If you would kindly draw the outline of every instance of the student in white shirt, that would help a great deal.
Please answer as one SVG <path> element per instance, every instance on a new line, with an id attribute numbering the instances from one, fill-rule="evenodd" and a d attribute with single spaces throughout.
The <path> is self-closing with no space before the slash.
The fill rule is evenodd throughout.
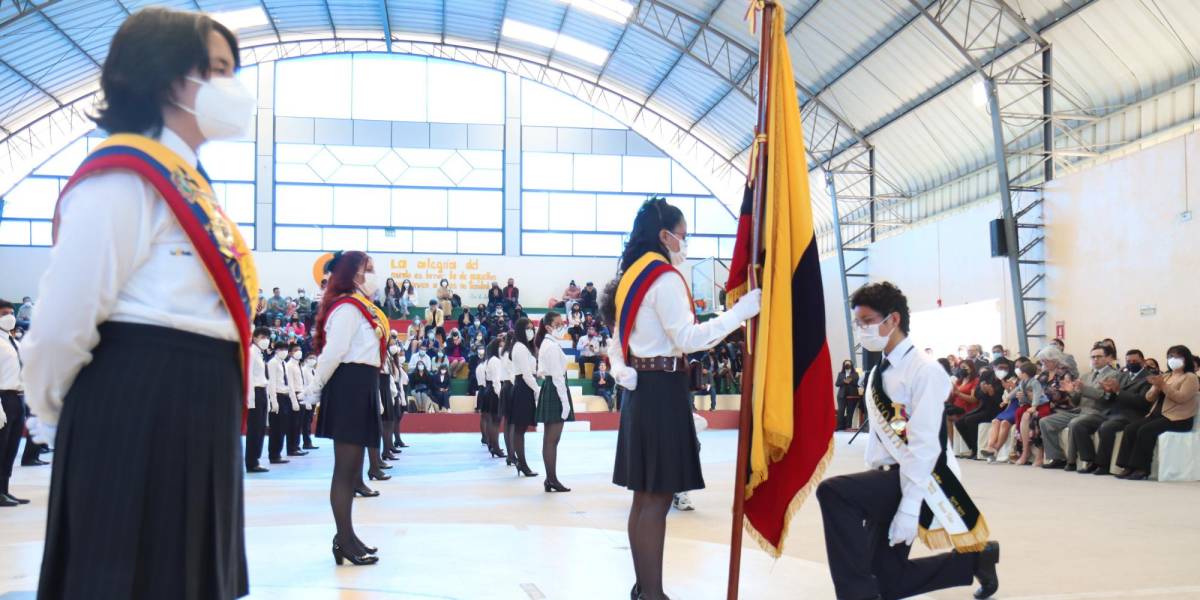
<path id="1" fill-rule="evenodd" d="M 618 284 L 624 279 L 629 290 L 642 285 L 642 300 L 622 308 L 621 319 L 631 323 L 627 354 L 618 333 L 608 353 L 616 382 L 631 391 L 622 409 L 613 482 L 634 492 L 628 529 L 637 579 L 630 596 L 654 600 L 663 600 L 662 567 L 666 517 L 675 493 L 704 488 L 688 383 L 685 354 L 710 349 L 758 312 L 761 294 L 757 289 L 745 295 L 730 311 L 703 323 L 697 323 L 681 268 L 686 260 L 687 224 L 681 211 L 661 198 L 651 198 L 639 209 L 621 259 L 620 276 L 607 286 L 600 309 L 611 330 L 620 333 L 622 324 L 616 322 Z"/>
<path id="2" fill-rule="evenodd" d="M 57 239 L 39 285 L 38 323 L 23 346 L 26 399 L 39 421 L 30 428 L 41 441 L 54 441 L 55 453 L 39 590 L 40 597 L 133 598 L 234 598 L 249 593 L 244 542 L 240 425 L 246 398 L 246 357 L 253 306 L 256 272 L 234 224 L 215 211 L 205 212 L 207 226 L 192 239 L 148 174 L 145 178 L 132 165 L 149 163 L 120 148 L 126 163 L 75 178 L 56 207 Z M 153 161 L 172 165 L 171 178 L 157 182 L 186 199 L 210 187 L 197 167 L 197 151 L 207 140 L 237 138 L 247 131 L 254 109 L 254 98 L 233 76 L 240 65 L 237 39 L 230 30 L 205 15 L 153 7 L 128 16 L 110 43 L 99 82 L 106 102 L 94 118 L 112 146 L 154 148 Z M 214 277 L 238 287 L 237 303 L 225 303 Z M 221 259 L 205 262 L 201 247 L 240 265 L 237 271 Z M 97 166 L 98 151 L 87 162 Z M 221 232 L 216 243 L 207 232 Z M 198 223 L 197 212 L 185 215 Z"/>
<path id="3" fill-rule="evenodd" d="M 498 336 L 501 341 L 499 356 L 501 373 L 500 378 L 500 388 L 498 408 L 498 413 L 501 418 L 500 429 L 502 433 L 507 455 L 505 463 L 509 466 L 517 466 L 517 457 L 512 444 L 512 429 L 509 423 L 509 419 L 515 375 L 511 358 L 511 351 L 514 340 L 514 333 L 510 331 Z"/>
<path id="4" fill-rule="evenodd" d="M 356 494 L 378 496 L 379 492 L 360 488 L 366 447 L 378 447 L 381 431 L 379 416 L 379 371 L 384 357 L 388 323 L 381 310 L 370 302 L 379 286 L 372 259 L 362 251 L 338 252 L 326 266 L 328 282 L 315 324 L 313 338 L 313 352 L 318 355 L 316 378 L 306 395 L 307 403 L 320 402 L 316 430 L 317 436 L 333 440 L 335 459 L 330 491 L 330 502 L 337 530 L 333 545 L 334 559 L 340 565 L 345 559 L 356 565 L 369 565 L 379 562 L 374 549 L 365 544 L 355 535 L 352 518 L 353 499 Z"/>
<path id="5" fill-rule="evenodd" d="M 557 478 L 557 450 L 565 422 L 575 420 L 571 397 L 566 382 L 567 357 L 558 343 L 566 334 L 562 316 L 552 310 L 543 315 L 535 340 L 538 351 L 538 374 L 544 378 L 537 404 L 537 421 L 545 424 L 542 453 L 546 472 L 544 487 L 546 492 L 570 492 Z"/>
<path id="6" fill-rule="evenodd" d="M 268 418 L 269 429 L 268 456 L 271 464 L 285 464 L 290 462 L 282 456 L 286 445 L 290 450 L 292 439 L 291 416 L 293 412 L 293 393 L 288 378 L 286 365 L 289 348 L 285 345 L 275 346 L 273 356 L 267 361 L 269 413 Z"/>
<path id="7" fill-rule="evenodd" d="M 12 303 L 0 299 L 0 404 L 2 408 L 0 412 L 0 507 L 11 507 L 30 502 L 10 495 L 9 482 L 20 441 L 23 436 L 25 427 L 25 413 L 19 344 L 12 335 L 17 320 Z"/>
<path id="8" fill-rule="evenodd" d="M 396 433 L 399 419 L 403 416 L 404 404 L 403 399 L 399 394 L 399 373 L 403 371 L 400 364 L 401 354 L 401 347 L 398 340 L 392 340 L 389 345 L 388 354 L 384 361 L 380 376 L 380 386 L 381 400 L 384 405 L 381 416 L 382 460 L 396 460 L 400 450 L 396 446 Z M 390 468 L 390 464 L 383 467 Z"/>
<path id="9" fill-rule="evenodd" d="M 510 465 L 508 454 L 499 448 L 501 427 L 503 417 L 500 412 L 500 396 L 504 374 L 503 364 L 500 355 L 503 349 L 502 336 L 497 336 L 488 345 L 486 351 L 486 359 L 483 364 L 485 396 L 483 403 L 483 409 L 487 415 L 487 433 L 491 455 L 496 458 L 506 458 L 506 463 Z M 504 443 L 508 447 L 508 437 L 504 434 Z"/>
<path id="10" fill-rule="evenodd" d="M 250 362 L 250 383 L 248 391 L 245 443 L 245 464 L 247 473 L 261 473 L 270 470 L 260 465 L 268 417 L 268 411 L 272 403 L 268 399 L 267 387 L 269 383 L 264 356 L 270 345 L 270 330 L 264 327 L 254 329 L 251 347 L 248 349 Z"/>
<path id="11" fill-rule="evenodd" d="M 304 394 L 304 377 L 302 373 L 301 364 L 303 353 L 299 344 L 288 345 L 288 357 L 285 363 L 285 372 L 291 400 L 292 413 L 288 416 L 286 437 L 288 453 L 289 456 L 304 456 L 308 452 L 300 449 L 302 419 L 301 404 Z"/>
<path id="12" fill-rule="evenodd" d="M 312 443 L 312 434 L 314 410 L 311 404 L 307 402 L 307 398 L 301 398 L 300 411 L 300 427 L 302 442 L 302 449 L 306 451 L 320 449 Z M 306 394 L 315 379 L 316 357 L 310 354 L 301 361 L 300 367 L 302 378 L 302 389 Z"/>
<path id="13" fill-rule="evenodd" d="M 525 435 L 529 427 L 535 423 L 535 405 L 541 391 L 535 377 L 537 367 L 533 343 L 537 332 L 528 318 L 519 318 L 515 324 L 514 341 L 509 350 L 508 357 L 512 366 L 513 382 L 507 415 L 507 424 L 515 466 L 520 474 L 527 477 L 537 476 L 528 466 L 525 448 Z"/>

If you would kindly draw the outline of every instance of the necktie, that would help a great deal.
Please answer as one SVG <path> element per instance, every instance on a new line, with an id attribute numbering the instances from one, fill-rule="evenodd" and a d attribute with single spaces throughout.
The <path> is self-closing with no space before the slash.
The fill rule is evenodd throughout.
<path id="1" fill-rule="evenodd" d="M 23 369 L 23 361 L 21 357 L 19 347 L 15 339 L 11 334 L 8 337 L 9 341 L 17 355 L 19 364 Z"/>
<path id="2" fill-rule="evenodd" d="M 875 377 L 875 381 L 873 382 L 874 392 L 877 397 L 887 397 L 883 387 L 883 373 L 891 366 L 889 360 L 885 358 L 881 363 L 876 371 Z"/>
<path id="3" fill-rule="evenodd" d="M 288 386 L 288 380 L 286 368 L 287 368 L 286 362 L 282 365 L 283 367 L 283 382 L 285 387 Z"/>

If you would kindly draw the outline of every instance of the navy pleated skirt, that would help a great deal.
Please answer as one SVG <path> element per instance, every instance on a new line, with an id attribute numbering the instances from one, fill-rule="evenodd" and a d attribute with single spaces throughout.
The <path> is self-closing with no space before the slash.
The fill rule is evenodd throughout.
<path id="1" fill-rule="evenodd" d="M 513 382 L 505 380 L 501 384 L 501 390 L 498 395 L 496 413 L 499 417 L 507 418 L 509 414 L 513 391 Z"/>
<path id="2" fill-rule="evenodd" d="M 392 388 L 390 375 L 386 373 L 379 373 L 378 377 L 380 398 L 383 406 L 383 411 L 380 416 L 381 421 L 393 421 L 397 419 L 398 409 L 395 397 Z"/>
<path id="3" fill-rule="evenodd" d="M 481 414 L 487 414 L 495 417 L 499 417 L 499 399 L 493 388 L 492 382 L 487 382 L 485 385 L 478 388 L 477 405 Z"/>
<path id="4" fill-rule="evenodd" d="M 372 447 L 378 445 L 381 439 L 380 406 L 380 376 L 378 367 L 355 363 L 341 363 L 321 390 L 321 399 L 316 428 L 316 436 L 340 442 Z"/>
<path id="5" fill-rule="evenodd" d="M 56 439 L 45 546 L 38 593 L 38 599 L 228 599 L 249 594 L 244 537 L 241 424 L 244 396 L 238 344 L 169 328 L 109 322 L 99 326 L 100 342 L 93 351 L 93 360 L 80 371 L 65 398 Z"/>
<path id="6" fill-rule="evenodd" d="M 536 399 L 533 389 L 525 381 L 523 376 L 518 376 L 515 383 L 512 387 L 507 414 L 508 422 L 520 430 L 524 430 L 535 423 L 535 405 Z"/>
<path id="7" fill-rule="evenodd" d="M 687 374 L 683 372 L 672 373 L 647 371 L 638 371 L 637 390 L 629 394 L 622 408 L 613 478 L 614 484 L 636 491 L 656 493 L 676 493 L 705 487 L 700 463 L 699 446 L 692 414 Z"/>

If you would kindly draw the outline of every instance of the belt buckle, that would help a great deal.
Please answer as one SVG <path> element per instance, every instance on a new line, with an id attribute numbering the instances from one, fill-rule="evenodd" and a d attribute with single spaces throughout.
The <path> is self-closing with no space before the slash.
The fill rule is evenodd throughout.
<path id="1" fill-rule="evenodd" d="M 673 357 L 665 360 L 669 360 L 671 367 L 668 369 L 664 369 L 664 371 L 670 373 L 674 373 L 679 371 L 678 366 L 678 359 Z"/>

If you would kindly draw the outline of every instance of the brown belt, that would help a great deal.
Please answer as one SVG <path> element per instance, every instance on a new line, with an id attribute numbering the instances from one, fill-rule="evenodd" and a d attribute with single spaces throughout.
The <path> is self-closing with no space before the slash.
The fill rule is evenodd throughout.
<path id="1" fill-rule="evenodd" d="M 684 357 L 630 357 L 629 366 L 638 371 L 678 372 L 687 370 L 687 359 Z"/>

